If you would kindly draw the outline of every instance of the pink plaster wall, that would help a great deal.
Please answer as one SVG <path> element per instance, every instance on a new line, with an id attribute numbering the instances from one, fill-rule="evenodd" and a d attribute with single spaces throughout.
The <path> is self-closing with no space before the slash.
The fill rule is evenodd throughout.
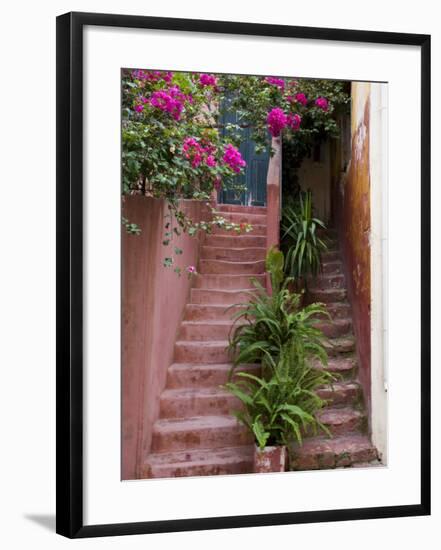
<path id="1" fill-rule="evenodd" d="M 273 246 L 279 247 L 280 241 L 281 190 L 282 158 L 282 153 L 281 138 L 272 138 L 272 148 L 274 153 L 269 162 L 267 177 L 267 230 L 266 247 L 268 251 Z M 267 274 L 266 281 L 267 290 L 271 293 L 271 287 L 269 274 Z"/>
<path id="2" fill-rule="evenodd" d="M 123 216 L 133 223 L 137 223 L 143 231 L 139 236 L 128 235 L 123 227 L 122 234 L 122 468 L 122 479 L 136 479 L 143 460 L 150 448 L 153 424 L 158 414 L 160 394 L 165 385 L 167 370 L 173 359 L 173 351 L 176 335 L 192 282 L 185 273 L 180 277 L 170 268 L 163 267 L 163 259 L 169 255 L 171 248 L 162 245 L 165 223 L 163 217 L 167 212 L 166 203 L 162 200 L 139 196 L 125 197 L 123 208 Z M 173 244 L 183 249 L 183 254 L 178 257 L 180 266 L 197 265 L 200 239 L 185 234 L 174 238 Z M 182 205 L 193 220 L 209 219 L 209 212 L 204 203 L 193 201 L 183 201 Z"/>

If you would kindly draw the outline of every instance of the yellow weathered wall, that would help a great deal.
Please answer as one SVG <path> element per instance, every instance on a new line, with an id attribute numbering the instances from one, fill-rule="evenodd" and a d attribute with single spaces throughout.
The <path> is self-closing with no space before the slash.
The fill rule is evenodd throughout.
<path id="1" fill-rule="evenodd" d="M 370 128 L 370 84 L 354 82 L 351 88 L 352 105 L 351 116 L 351 161 L 346 175 L 338 185 L 336 218 L 342 241 L 348 290 L 353 312 L 354 331 L 357 341 L 357 350 L 359 366 L 359 375 L 368 408 L 370 409 L 371 371 L 371 313 L 370 228 L 370 150 L 369 146 Z"/>

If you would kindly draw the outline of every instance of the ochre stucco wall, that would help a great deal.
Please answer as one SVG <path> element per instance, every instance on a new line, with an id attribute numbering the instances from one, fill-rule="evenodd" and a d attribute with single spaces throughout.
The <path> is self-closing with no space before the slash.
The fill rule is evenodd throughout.
<path id="1" fill-rule="evenodd" d="M 342 241 L 348 291 L 353 312 L 354 331 L 357 341 L 357 352 L 359 364 L 359 375 L 368 409 L 370 412 L 371 396 L 371 284 L 370 261 L 370 168 L 369 144 L 370 88 L 369 83 L 352 83 L 351 142 L 352 149 L 350 165 L 347 174 L 341 178 L 336 190 L 336 223 Z"/>
<path id="2" fill-rule="evenodd" d="M 136 196 L 126 197 L 123 206 L 123 216 L 133 223 L 137 223 L 143 230 L 139 236 L 128 235 L 123 227 L 122 234 L 122 479 L 137 479 L 140 466 L 150 447 L 152 434 L 152 426 L 158 414 L 160 394 L 165 385 L 168 366 L 172 361 L 176 334 L 189 293 L 191 282 L 185 273 L 180 277 L 170 268 L 163 267 L 163 259 L 169 255 L 171 247 L 162 246 L 165 222 L 163 216 L 168 212 L 164 200 Z M 183 254 L 178 257 L 180 266 L 197 265 L 200 237 L 190 237 L 186 234 L 174 238 L 173 244 L 183 249 Z M 209 212 L 202 202 L 184 201 L 183 206 L 193 220 L 209 219 Z"/>

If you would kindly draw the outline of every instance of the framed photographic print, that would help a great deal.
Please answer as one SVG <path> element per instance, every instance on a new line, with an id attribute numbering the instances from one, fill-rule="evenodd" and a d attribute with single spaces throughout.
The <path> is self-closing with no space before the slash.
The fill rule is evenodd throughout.
<path id="1" fill-rule="evenodd" d="M 425 35 L 70 12 L 57 18 L 57 532 L 70 538 L 421 515 L 430 514 L 430 37 Z"/>

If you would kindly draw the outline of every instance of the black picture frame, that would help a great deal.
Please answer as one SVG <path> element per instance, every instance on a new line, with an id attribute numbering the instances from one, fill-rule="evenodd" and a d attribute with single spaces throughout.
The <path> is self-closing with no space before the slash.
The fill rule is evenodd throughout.
<path id="1" fill-rule="evenodd" d="M 57 17 L 56 144 L 57 211 L 56 224 L 57 235 L 56 340 L 57 351 L 56 448 L 56 530 L 58 534 L 73 538 L 215 529 L 412 516 L 430 515 L 430 220 L 430 35 L 334 29 L 232 22 L 73 12 Z M 83 30 L 86 25 L 245 35 L 419 46 L 421 50 L 421 215 L 421 486 L 420 502 L 410 505 L 303 512 L 186 519 L 93 525 L 83 525 L 83 231 Z"/>

